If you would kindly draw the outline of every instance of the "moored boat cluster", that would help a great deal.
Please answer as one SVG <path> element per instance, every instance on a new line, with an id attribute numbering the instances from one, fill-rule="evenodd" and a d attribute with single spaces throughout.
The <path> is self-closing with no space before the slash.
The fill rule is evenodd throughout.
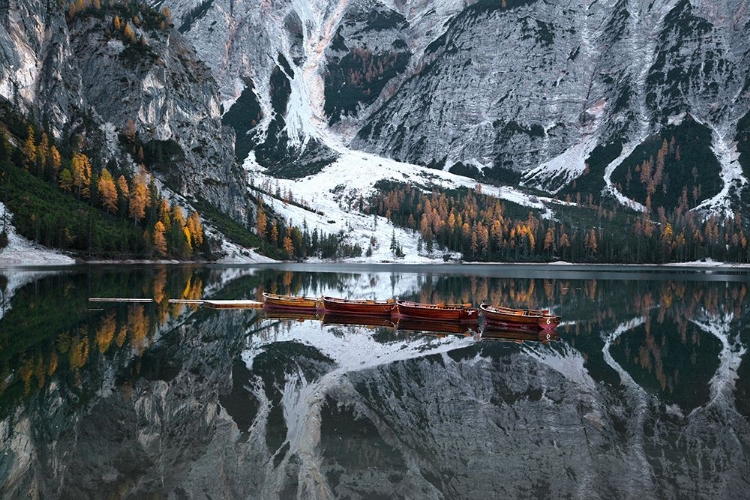
<path id="1" fill-rule="evenodd" d="M 436 322 L 446 326 L 452 324 L 464 329 L 477 325 L 482 317 L 486 327 L 508 328 L 526 330 L 553 330 L 560 323 L 561 317 L 552 314 L 547 310 L 519 309 L 483 304 L 476 308 L 469 304 L 420 303 L 397 299 L 378 300 L 368 299 L 346 299 L 324 296 L 320 298 L 312 298 L 264 293 L 264 307 L 271 310 L 318 314 L 323 313 L 327 316 L 335 315 L 347 319 L 351 318 L 358 319 L 370 318 L 379 319 L 398 320 L 399 324 L 413 322 Z"/>

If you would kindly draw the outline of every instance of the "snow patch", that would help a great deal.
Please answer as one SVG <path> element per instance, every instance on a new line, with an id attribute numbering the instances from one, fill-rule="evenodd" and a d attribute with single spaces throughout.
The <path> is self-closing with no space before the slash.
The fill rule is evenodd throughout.
<path id="1" fill-rule="evenodd" d="M 577 144 L 570 148 L 560 155 L 523 174 L 522 185 L 527 185 L 548 191 L 555 194 L 571 181 L 582 175 L 586 167 L 585 161 L 596 146 L 596 140 L 592 139 L 584 143 Z M 551 185 L 559 186 L 550 190 Z"/>
<path id="2" fill-rule="evenodd" d="M 739 192 L 748 182 L 743 175 L 741 166 L 739 162 L 739 153 L 736 142 L 727 140 L 726 134 L 721 131 L 709 122 L 696 119 L 700 123 L 712 129 L 712 150 L 721 166 L 721 176 L 723 183 L 722 190 L 713 197 L 703 202 L 692 210 L 706 212 L 707 216 L 717 214 L 730 218 L 734 216 L 734 212 L 731 208 L 731 200 L 732 191 Z"/>
<path id="3" fill-rule="evenodd" d="M 0 267 L 21 266 L 46 266 L 69 265 L 75 264 L 75 259 L 58 251 L 51 250 L 43 246 L 28 240 L 17 233 L 11 222 L 13 216 L 11 212 L 7 210 L 4 204 L 0 202 L 0 214 L 5 214 L 5 219 L 7 223 L 5 226 L 8 236 L 8 245 L 4 248 L 0 250 Z"/>

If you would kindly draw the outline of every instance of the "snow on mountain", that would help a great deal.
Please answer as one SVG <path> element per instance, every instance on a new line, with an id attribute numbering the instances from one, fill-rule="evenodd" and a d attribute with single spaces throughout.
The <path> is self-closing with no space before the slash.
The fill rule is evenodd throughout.
<path id="1" fill-rule="evenodd" d="M 460 187 L 472 188 L 481 187 L 482 193 L 521 205 L 540 210 L 547 218 L 553 215 L 544 203 L 558 203 L 554 199 L 533 197 L 509 186 L 501 187 L 478 183 L 472 179 L 445 172 L 407 164 L 370 154 L 339 147 L 339 159 L 317 174 L 299 179 L 276 179 L 266 174 L 265 169 L 256 162 L 251 155 L 244 163 L 249 186 L 267 186 L 283 195 L 291 191 L 295 202 L 310 208 L 306 209 L 290 203 L 285 203 L 267 194 L 254 193 L 264 198 L 264 203 L 289 222 L 297 226 L 307 225 L 310 231 L 314 229 L 330 234 L 343 233 L 351 245 L 358 243 L 364 251 L 372 244 L 372 258 L 365 257 L 348 259 L 352 261 L 371 262 L 392 261 L 396 259 L 389 246 L 394 235 L 406 254 L 399 262 L 422 263 L 443 260 L 443 252 L 435 252 L 431 255 L 417 252 L 419 235 L 409 230 L 397 227 L 383 217 L 365 215 L 359 209 L 360 202 L 367 203 L 368 198 L 375 192 L 375 185 L 378 181 L 385 180 L 415 185 L 428 192 L 434 187 L 450 189 Z"/>
<path id="2" fill-rule="evenodd" d="M 577 144 L 566 151 L 562 154 L 526 172 L 523 177 L 522 184 L 536 187 L 547 190 L 553 194 L 555 194 L 567 184 L 582 174 L 586 167 L 585 160 L 597 144 L 594 140 L 586 143 Z"/>
<path id="3" fill-rule="evenodd" d="M 7 231 L 8 237 L 8 245 L 4 248 L 0 249 L 0 267 L 19 266 L 51 266 L 70 265 L 75 263 L 74 259 L 58 251 L 54 251 L 28 240 L 22 236 L 18 235 L 12 223 L 13 215 L 0 201 L 0 213 L 4 214 L 3 218 L 5 221 L 3 228 Z"/>
<path id="4" fill-rule="evenodd" d="M 508 172 L 523 173 L 526 185 L 556 192 L 582 174 L 593 148 L 616 141 L 623 145 L 622 153 L 604 169 L 605 191 L 634 210 L 646 210 L 642 203 L 627 198 L 611 181 L 612 173 L 637 147 L 677 117 L 689 115 L 714 130 L 713 149 L 722 166 L 723 192 L 701 203 L 699 210 L 727 212 L 747 182 L 738 166 L 734 140 L 738 121 L 748 113 L 747 84 L 750 79 L 750 50 L 745 1 L 735 0 L 715 5 L 696 0 L 651 0 L 555 3 L 532 1 L 497 2 L 464 0 L 326 0 L 252 3 L 231 1 L 159 0 L 158 5 L 170 5 L 176 25 L 191 40 L 219 83 L 225 111 L 259 108 L 258 116 L 235 128 L 239 138 L 248 137 L 273 152 L 274 162 L 296 157 L 312 144 L 338 152 L 343 145 L 412 164 L 427 165 L 502 180 Z M 241 100 L 242 91 L 251 87 L 253 91 Z"/>

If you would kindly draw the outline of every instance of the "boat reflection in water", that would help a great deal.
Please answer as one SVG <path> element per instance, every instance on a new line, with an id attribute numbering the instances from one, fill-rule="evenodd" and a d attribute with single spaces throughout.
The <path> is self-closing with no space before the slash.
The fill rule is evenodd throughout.
<path id="1" fill-rule="evenodd" d="M 330 313 L 326 312 L 321 319 L 321 323 L 324 325 L 362 326 L 367 327 L 387 327 L 392 328 L 396 325 L 389 317 L 345 314 L 335 313 Z"/>
<path id="2" fill-rule="evenodd" d="M 393 321 L 388 318 L 374 316 L 350 314 L 328 313 L 321 315 L 309 312 L 295 311 L 265 310 L 262 319 L 296 321 L 300 322 L 315 320 L 320 321 L 322 326 L 340 325 L 345 326 L 358 326 L 367 328 L 378 329 L 382 328 L 391 329 L 394 335 L 405 333 L 443 337 L 449 336 L 472 337 L 476 340 L 502 340 L 518 342 L 540 342 L 544 343 L 561 340 L 556 330 L 540 330 L 536 328 L 506 327 L 491 324 L 487 324 L 429 320 L 403 317 Z"/>
<path id="3" fill-rule="evenodd" d="M 559 341 L 561 336 L 553 329 L 546 329 L 542 330 L 536 329 L 507 327 L 489 324 L 485 324 L 481 329 L 481 340 L 509 340 L 519 342 L 529 341 L 547 343 L 551 341 Z"/>
<path id="4" fill-rule="evenodd" d="M 269 308 L 264 308 L 263 312 L 262 319 L 277 320 L 295 320 L 301 322 L 311 320 L 320 320 L 320 315 L 314 311 L 293 310 Z"/>
<path id="5" fill-rule="evenodd" d="M 478 332 L 478 323 L 463 323 L 410 318 L 400 318 L 395 326 L 396 332 L 410 332 L 441 336 L 451 335 L 470 336 L 475 336 Z"/>

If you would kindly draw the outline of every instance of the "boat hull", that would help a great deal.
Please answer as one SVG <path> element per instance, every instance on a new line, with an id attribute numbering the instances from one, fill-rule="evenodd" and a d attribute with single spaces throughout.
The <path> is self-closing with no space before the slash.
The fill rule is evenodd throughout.
<path id="1" fill-rule="evenodd" d="M 340 315 L 362 315 L 380 317 L 390 317 L 396 305 L 393 300 L 369 300 L 365 299 L 359 300 L 350 300 L 323 296 L 323 304 L 326 314 L 330 313 Z"/>
<path id="2" fill-rule="evenodd" d="M 554 329 L 560 322 L 560 317 L 549 314 L 542 310 L 537 310 L 515 309 L 503 307 L 498 307 L 481 304 L 480 310 L 484 318 L 485 324 L 502 327 L 506 327 L 536 329 Z"/>
<path id="3" fill-rule="evenodd" d="M 397 313 L 400 318 L 407 318 L 420 319 L 434 321 L 454 321 L 470 323 L 474 322 L 478 322 L 478 309 L 471 307 L 465 307 L 462 305 L 448 305 L 419 303 L 397 300 Z"/>
<path id="4" fill-rule="evenodd" d="M 285 295 L 279 295 L 267 293 L 263 293 L 264 303 L 264 307 L 272 309 L 279 309 L 305 312 L 310 311 L 316 311 L 318 306 L 318 299 Z"/>

